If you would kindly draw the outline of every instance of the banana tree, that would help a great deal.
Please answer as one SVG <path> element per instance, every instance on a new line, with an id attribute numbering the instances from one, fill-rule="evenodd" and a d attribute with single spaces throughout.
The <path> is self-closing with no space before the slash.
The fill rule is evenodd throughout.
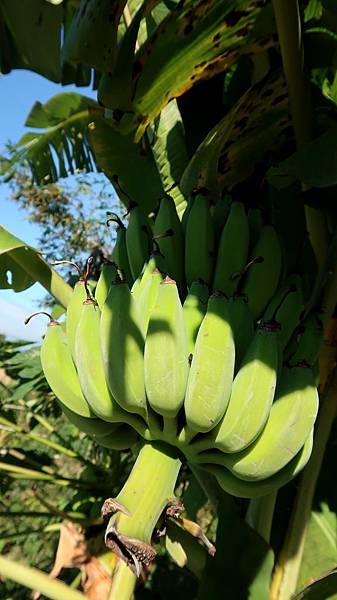
<path id="1" fill-rule="evenodd" d="M 253 0 L 165 2 L 69 0 L 57 4 L 39 0 L 18 14 L 14 2 L 2 2 L 0 16 L 5 35 L 1 43 L 1 71 L 25 67 L 61 82 L 90 83 L 97 89 L 97 103 L 79 94 L 59 94 L 44 105 L 34 104 L 26 124 L 42 131 L 27 133 L 2 163 L 3 176 L 9 178 L 19 163 L 29 164 L 35 182 L 55 181 L 76 169 L 104 171 L 125 207 L 126 215 L 110 213 L 108 223 L 116 226 L 116 244 L 109 263 L 103 267 L 95 292 L 89 286 L 91 262 L 72 291 L 38 253 L 3 229 L 0 233 L 1 287 L 22 291 L 38 280 L 67 310 L 66 324 L 50 318 L 40 355 L 46 379 L 69 419 L 103 446 L 118 448 L 132 445 L 139 452 L 130 476 L 116 498 L 106 498 L 102 514 L 108 520 L 105 541 L 121 560 L 109 597 L 131 599 L 138 578 L 154 569 L 156 539 L 165 539 L 167 550 L 186 557 L 181 564 L 196 564 L 200 598 L 227 592 L 228 596 L 288 600 L 299 586 L 305 590 L 297 597 L 324 597 L 323 586 L 336 593 L 334 572 L 320 579 L 337 562 L 333 550 L 318 562 L 313 539 L 322 547 L 336 515 L 324 498 L 327 473 L 323 460 L 336 410 L 335 341 L 337 288 L 336 269 L 335 153 L 336 117 L 335 55 L 337 11 L 330 1 Z M 185 515 L 177 476 L 187 467 L 219 515 L 216 539 L 208 540 L 201 528 Z M 39 32 L 27 44 L 26 32 Z M 64 27 L 63 45 L 55 40 Z M 186 536 L 186 531 L 199 541 L 194 545 Z M 322 400 L 317 420 L 318 388 Z M 293 480 L 308 462 L 300 480 Z M 229 544 L 228 531 L 237 542 Z"/>

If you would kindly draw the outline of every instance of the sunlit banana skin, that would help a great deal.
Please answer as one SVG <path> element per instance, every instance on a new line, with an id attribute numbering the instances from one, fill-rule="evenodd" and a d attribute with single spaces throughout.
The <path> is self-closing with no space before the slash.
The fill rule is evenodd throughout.
<path id="1" fill-rule="evenodd" d="M 229 401 L 234 371 L 235 357 L 235 346 L 228 308 L 227 300 L 222 293 L 214 293 L 209 300 L 206 314 L 200 326 L 197 337 L 192 361 L 188 379 L 184 406 L 187 426 L 197 432 L 208 432 L 216 426 L 225 413 Z"/>
<path id="2" fill-rule="evenodd" d="M 137 428 L 137 417 L 123 410 L 115 400 L 112 395 L 107 384 L 104 370 L 102 352 L 100 342 L 100 320 L 101 312 L 95 300 L 91 299 L 87 299 L 83 304 L 81 317 L 77 329 L 75 346 L 77 371 L 82 391 L 88 403 L 95 414 L 102 419 L 114 423 L 123 423 L 134 424 Z"/>
<path id="3" fill-rule="evenodd" d="M 157 241 L 160 251 L 164 257 L 168 275 L 175 280 L 180 294 L 183 295 L 185 291 L 184 251 L 184 237 L 181 222 L 177 213 L 175 204 L 172 198 L 168 194 L 162 198 L 157 215 L 155 220 L 153 232 L 155 237 L 158 236 Z M 173 234 L 162 238 L 162 234 L 169 231 Z"/>
<path id="4" fill-rule="evenodd" d="M 243 289 L 248 298 L 249 306 L 253 315 L 254 319 L 258 319 L 263 313 L 266 307 L 276 290 L 281 271 L 282 261 L 282 254 L 279 240 L 275 230 L 272 226 L 264 226 L 261 230 L 259 239 L 252 252 L 250 259 L 252 260 L 262 256 L 264 262 L 257 262 L 250 267 L 248 271 Z"/>
<path id="5" fill-rule="evenodd" d="M 149 320 L 154 306 L 156 301 L 160 285 L 163 280 L 163 275 L 159 269 L 155 268 L 147 280 L 144 286 L 139 294 L 137 301 L 142 327 L 143 334 L 145 338 L 147 332 Z"/>
<path id="6" fill-rule="evenodd" d="M 126 230 L 126 243 L 128 259 L 133 279 L 136 280 L 143 268 L 144 263 L 146 263 L 150 254 L 150 242 L 151 234 L 148 221 L 139 206 L 135 205 L 130 211 L 128 226 Z"/>
<path id="7" fill-rule="evenodd" d="M 90 417 L 94 416 L 81 390 L 76 370 L 71 355 L 67 337 L 59 323 L 53 321 L 47 326 L 47 331 L 41 346 L 41 362 L 44 374 L 49 385 L 55 395 L 65 407 L 82 417 Z"/>
<path id="8" fill-rule="evenodd" d="M 211 216 L 207 197 L 198 192 L 191 200 L 191 206 L 190 206 L 186 223 L 185 242 L 185 271 L 187 284 L 189 288 L 195 280 L 200 278 L 208 284 L 210 284 L 212 279 L 214 258 L 214 235 Z"/>
<path id="9" fill-rule="evenodd" d="M 112 285 L 102 310 L 100 326 L 100 337 L 104 369 L 107 382 L 113 396 L 120 406 L 129 412 L 146 416 L 146 398 L 144 380 L 144 342 L 140 317 L 137 305 L 126 283 L 117 280 Z"/>
<path id="10" fill-rule="evenodd" d="M 214 443 L 214 447 L 224 452 L 237 452 L 244 449 L 256 439 L 266 423 L 274 397 L 277 378 L 277 371 L 279 359 L 278 328 L 274 323 L 264 323 L 257 330 L 244 358 L 240 369 L 233 382 L 229 404 L 224 417 L 218 427 Z"/>
<path id="11" fill-rule="evenodd" d="M 206 313 L 209 294 L 208 286 L 201 280 L 192 283 L 191 287 L 183 305 L 183 310 L 188 346 L 188 351 L 189 359 L 190 361 L 194 353 L 195 344 L 200 325 Z"/>
<path id="12" fill-rule="evenodd" d="M 117 266 L 112 263 L 103 264 L 101 272 L 95 290 L 95 298 L 97 302 L 100 309 L 101 309 L 105 301 L 111 286 L 112 281 L 116 278 L 117 274 Z"/>
<path id="13" fill-rule="evenodd" d="M 229 296 L 233 294 L 237 285 L 235 274 L 239 274 L 245 266 L 247 260 L 249 245 L 249 228 L 247 215 L 243 204 L 238 202 L 233 202 L 231 206 L 229 214 L 221 235 L 217 257 L 213 282 L 213 290 L 219 290 Z"/>
<path id="14" fill-rule="evenodd" d="M 254 443 L 241 453 L 226 456 L 226 466 L 239 478 L 251 481 L 257 481 L 269 478 L 284 467 L 300 450 L 311 431 L 316 420 L 318 409 L 318 395 L 312 370 L 305 365 L 283 370 L 279 389 L 273 404 L 265 427 L 260 435 Z"/>
<path id="15" fill-rule="evenodd" d="M 306 465 L 311 455 L 313 443 L 313 430 L 309 436 L 304 445 L 297 455 L 282 469 L 274 475 L 267 479 L 260 481 L 245 481 L 237 477 L 224 467 L 214 464 L 206 464 L 202 466 L 209 472 L 213 474 L 221 488 L 228 493 L 234 496 L 244 498 L 255 498 L 267 495 L 277 490 L 291 481 Z"/>
<path id="16" fill-rule="evenodd" d="M 183 404 L 185 395 L 189 367 L 188 362 L 187 339 L 182 306 L 180 300 L 177 287 L 173 280 L 168 277 L 161 282 L 149 321 L 145 343 L 144 360 L 146 394 L 149 402 L 154 411 L 167 418 L 174 418 Z"/>
<path id="17" fill-rule="evenodd" d="M 75 359 L 75 347 L 76 331 L 77 327 L 81 314 L 82 309 L 82 305 L 85 300 L 87 296 L 84 284 L 84 280 L 80 279 L 75 285 L 74 289 L 73 294 L 67 308 L 66 331 L 68 338 L 70 351 L 74 361 Z"/>

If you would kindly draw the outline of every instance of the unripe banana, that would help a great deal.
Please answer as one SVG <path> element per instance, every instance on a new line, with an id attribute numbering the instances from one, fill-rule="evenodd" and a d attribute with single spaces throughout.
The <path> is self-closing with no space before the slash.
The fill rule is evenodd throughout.
<path id="1" fill-rule="evenodd" d="M 263 220 L 261 210 L 257 208 L 253 208 L 248 211 L 248 217 L 250 244 L 250 248 L 253 249 L 258 241 L 263 225 Z"/>
<path id="2" fill-rule="evenodd" d="M 71 355 L 67 337 L 64 332 L 60 324 L 52 320 L 48 326 L 47 331 L 41 346 L 41 362 L 44 374 L 49 385 L 55 395 L 64 406 L 75 413 L 83 417 L 90 417 L 94 416 L 81 390 L 75 367 Z"/>
<path id="3" fill-rule="evenodd" d="M 144 265 L 148 260 L 150 253 L 150 240 L 152 235 L 148 220 L 138 205 L 134 205 L 130 210 L 128 226 L 126 232 L 126 241 L 127 253 L 133 279 L 136 280 L 142 270 Z"/>
<path id="4" fill-rule="evenodd" d="M 181 298 L 185 293 L 184 249 L 184 240 L 182 226 L 176 210 L 175 204 L 172 198 L 168 194 L 161 199 L 159 210 L 155 220 L 154 229 L 154 236 L 158 236 L 157 241 L 160 251 L 164 257 L 168 275 L 176 281 Z M 170 231 L 172 235 L 161 237 L 166 231 Z"/>
<path id="5" fill-rule="evenodd" d="M 193 282 L 183 305 L 183 310 L 188 346 L 188 353 L 190 360 L 194 353 L 195 344 L 200 325 L 206 313 L 209 294 L 208 287 L 202 280 L 198 280 Z"/>
<path id="6" fill-rule="evenodd" d="M 113 221 L 117 223 L 116 234 L 116 238 L 115 245 L 112 252 L 112 260 L 118 267 L 123 276 L 123 278 L 128 284 L 130 289 L 133 282 L 133 278 L 131 272 L 128 256 L 126 242 L 126 228 L 120 218 L 116 215 L 114 215 Z"/>
<path id="7" fill-rule="evenodd" d="M 233 275 L 240 273 L 246 264 L 247 260 L 249 245 L 249 230 L 248 221 L 244 205 L 239 202 L 233 202 L 229 214 L 228 218 L 222 232 L 219 245 L 213 282 L 213 290 L 219 290 L 228 296 L 233 294 L 237 285 L 237 281 Z"/>
<path id="8" fill-rule="evenodd" d="M 144 383 L 144 359 L 143 355 L 144 341 L 140 317 L 136 303 L 126 283 L 117 281 L 112 284 L 101 314 L 100 335 L 104 369 L 107 382 L 113 396 L 121 407 L 130 412 L 146 416 L 146 399 Z"/>
<path id="9" fill-rule="evenodd" d="M 254 335 L 254 324 L 253 317 L 250 310 L 247 297 L 243 294 L 234 294 L 234 296 L 230 297 L 228 301 L 228 310 L 234 338 L 235 346 L 235 373 L 237 372 L 241 364 L 247 349 L 249 347 Z"/>
<path id="10" fill-rule="evenodd" d="M 228 194 L 218 200 L 213 209 L 212 216 L 213 227 L 215 235 L 215 239 L 217 243 L 220 239 L 222 232 L 228 217 L 232 202 L 232 197 Z"/>
<path id="11" fill-rule="evenodd" d="M 142 330 L 144 337 L 146 336 L 149 320 L 158 295 L 159 287 L 163 279 L 163 276 L 159 269 L 155 268 L 153 271 L 149 278 L 148 278 L 144 287 L 141 291 L 137 299 L 138 307 L 141 320 L 142 324 Z"/>
<path id="12" fill-rule="evenodd" d="M 318 394 L 312 371 L 308 366 L 290 368 L 283 371 L 280 386 L 272 407 L 265 427 L 256 441 L 241 453 L 226 456 L 224 463 L 231 472 L 241 479 L 252 481 L 258 481 L 270 477 L 283 468 L 300 450 L 313 427 L 318 411 Z"/>
<path id="13" fill-rule="evenodd" d="M 128 425 L 119 425 L 115 426 L 114 430 L 104 435 L 100 434 L 92 434 L 92 438 L 100 445 L 104 447 L 109 449 L 121 451 L 121 450 L 130 449 L 132 445 L 136 443 L 138 438 L 136 431 Z"/>
<path id="14" fill-rule="evenodd" d="M 289 342 L 290 338 L 298 324 L 303 310 L 303 302 L 301 278 L 299 275 L 292 275 L 287 278 L 285 282 L 274 295 L 264 314 L 263 320 L 267 320 L 275 319 L 280 325 L 279 337 L 281 348 L 284 349 Z"/>
<path id="15" fill-rule="evenodd" d="M 229 400 L 234 372 L 235 354 L 235 346 L 226 297 L 217 291 L 209 299 L 206 314 L 200 326 L 197 337 L 190 372 L 188 378 L 184 408 L 188 427 L 197 432 L 208 432 L 216 426 L 225 413 Z"/>
<path id="16" fill-rule="evenodd" d="M 249 306 L 253 315 L 254 319 L 258 319 L 263 313 L 268 303 L 276 290 L 281 271 L 282 256 L 280 244 L 275 229 L 271 226 L 263 226 L 259 239 L 252 253 L 251 259 L 259 257 L 263 257 L 263 262 L 257 262 L 251 265 L 248 271 L 246 280 L 242 291 L 247 295 Z"/>
<path id="17" fill-rule="evenodd" d="M 117 274 L 117 266 L 113 263 L 104 263 L 97 284 L 95 291 L 95 298 L 97 302 L 100 309 L 101 309 L 105 301 L 111 286 L 112 281 L 116 278 Z"/>
<path id="18" fill-rule="evenodd" d="M 102 419 L 114 423 L 128 423 L 136 428 L 141 425 L 140 419 L 123 410 L 115 400 L 111 394 L 106 381 L 103 364 L 102 352 L 100 342 L 100 320 L 101 312 L 94 299 L 89 298 L 83 304 L 81 317 L 77 328 L 75 348 L 76 356 L 76 365 L 81 388 L 88 403 L 95 414 Z"/>
<path id="19" fill-rule="evenodd" d="M 288 359 L 290 365 L 296 365 L 299 363 L 305 363 L 310 366 L 313 366 L 317 360 L 323 339 L 323 330 L 322 323 L 316 314 L 311 314 L 303 323 L 303 331 L 296 350 Z"/>
<path id="20" fill-rule="evenodd" d="M 176 416 L 184 401 L 188 372 L 188 356 L 186 332 L 182 308 L 176 284 L 173 280 L 167 277 L 160 285 L 155 303 L 150 316 L 145 344 L 144 361 L 146 394 L 151 407 L 159 414 L 170 419 Z"/>
<path id="21" fill-rule="evenodd" d="M 218 483 L 223 490 L 232 495 L 243 498 L 255 498 L 267 495 L 287 484 L 305 467 L 311 455 L 313 443 L 313 429 L 304 445 L 297 455 L 282 469 L 270 478 L 260 481 L 245 481 L 238 478 L 224 467 L 212 464 L 203 465 L 203 469 L 207 467 L 207 471 L 211 473 L 215 476 Z"/>
<path id="22" fill-rule="evenodd" d="M 152 274 L 155 269 L 156 269 L 163 273 L 166 273 L 166 269 L 165 260 L 162 254 L 157 250 L 153 250 L 148 261 L 143 265 L 143 269 L 139 276 L 135 281 L 131 289 L 134 298 L 137 300 L 141 294 Z"/>
<path id="23" fill-rule="evenodd" d="M 63 412 L 70 422 L 80 430 L 85 433 L 89 435 L 97 435 L 102 436 L 110 434 L 114 432 L 119 425 L 113 424 L 94 417 L 84 417 L 79 415 L 68 408 L 63 404 L 59 401 L 61 407 Z"/>
<path id="24" fill-rule="evenodd" d="M 205 283 L 210 284 L 212 279 L 214 256 L 214 236 L 208 200 L 206 196 L 201 193 L 197 193 L 191 201 L 191 206 L 186 224 L 185 245 L 185 267 L 186 279 L 188 287 L 200 277 Z"/>
<path id="25" fill-rule="evenodd" d="M 264 427 L 268 417 L 275 392 L 279 357 L 278 328 L 275 323 L 264 323 L 258 328 L 243 360 L 241 367 L 234 380 L 228 408 L 217 430 L 214 447 L 224 452 L 232 453 L 242 450 L 251 444 L 256 438 Z"/>
<path id="26" fill-rule="evenodd" d="M 84 279 L 80 278 L 75 285 L 71 299 L 67 307 L 66 326 L 66 331 L 69 343 L 70 352 L 73 359 L 75 362 L 75 345 L 76 331 L 77 327 L 81 314 L 82 309 L 82 305 L 85 300 L 87 296 L 84 283 Z"/>

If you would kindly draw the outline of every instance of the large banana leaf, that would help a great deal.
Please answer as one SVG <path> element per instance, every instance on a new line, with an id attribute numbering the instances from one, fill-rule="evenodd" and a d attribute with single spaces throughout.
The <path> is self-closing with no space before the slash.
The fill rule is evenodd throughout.
<path id="1" fill-rule="evenodd" d="M 186 206 L 186 201 L 180 189 L 180 180 L 184 170 L 188 163 L 188 155 L 185 140 L 184 127 L 178 106 L 176 101 L 172 100 L 163 110 L 158 118 L 155 120 L 154 125 L 149 127 L 148 136 L 165 191 L 170 193 L 175 202 L 179 216 L 182 214 Z"/>
<path id="2" fill-rule="evenodd" d="M 1 73 L 7 73 L 13 69 L 30 69 L 55 82 L 61 82 L 60 40 L 63 17 L 63 7 L 41 0 L 1 0 L 0 7 L 0 69 Z"/>
<path id="3" fill-rule="evenodd" d="M 75 169 L 83 169 L 87 171 L 92 171 L 94 167 L 93 159 L 90 149 L 88 138 L 89 107 L 96 106 L 96 102 L 77 93 L 62 93 L 55 96 L 43 105 L 38 102 L 34 105 L 26 121 L 26 126 L 45 129 L 41 132 L 27 132 L 18 143 L 10 159 L 4 163 L 2 174 L 11 173 L 18 163 L 29 162 L 35 183 L 44 183 L 56 180 L 60 177 L 65 177 L 69 172 L 73 173 Z"/>
<path id="4" fill-rule="evenodd" d="M 102 111 L 93 109 L 91 112 L 90 139 L 97 165 L 116 187 L 116 175 L 119 183 L 116 189 L 123 203 L 128 207 L 130 203 L 130 198 L 141 205 L 145 212 L 149 212 L 155 209 L 164 193 L 163 186 L 150 148 L 147 143 L 141 143 L 135 144 L 132 135 L 123 135 L 116 131 L 102 115 Z"/>
<path id="5" fill-rule="evenodd" d="M 281 74 L 274 74 L 272 77 L 257 83 L 244 94 L 239 101 L 211 131 L 200 145 L 184 172 L 181 183 L 181 189 L 187 197 L 195 187 L 207 187 L 216 197 L 223 188 L 232 189 L 235 185 L 249 177 L 258 163 L 263 160 L 266 154 L 280 148 L 292 131 L 290 124 L 288 108 L 288 99 L 285 82 Z"/>
<path id="6" fill-rule="evenodd" d="M 104 72 L 112 69 L 116 54 L 118 25 L 127 0 L 102 0 L 98 3 L 97 0 L 81 0 L 66 36 L 62 52 L 63 59 L 69 62 L 79 63 L 94 67 L 100 71 Z"/>
<path id="7" fill-rule="evenodd" d="M 271 41 L 264 39 L 256 40 L 252 32 L 257 18 L 266 2 L 257 0 L 232 0 L 225 3 L 221 0 L 191 0 L 185 3 L 180 3 L 164 19 L 142 46 L 136 56 L 134 67 L 134 88 L 132 114 L 124 114 L 119 126 L 126 132 L 136 128 L 136 139 L 140 138 L 148 125 L 160 112 L 169 100 L 182 94 L 200 80 L 209 78 L 226 69 L 243 53 L 263 50 Z"/>
<path id="8" fill-rule="evenodd" d="M 27 245 L 16 237 L 4 227 L 0 224 L 0 289 L 12 289 L 16 292 L 23 291 L 38 282 L 64 306 L 66 307 L 72 295 L 72 289 L 55 270 L 53 270 L 50 266 L 35 249 Z"/>

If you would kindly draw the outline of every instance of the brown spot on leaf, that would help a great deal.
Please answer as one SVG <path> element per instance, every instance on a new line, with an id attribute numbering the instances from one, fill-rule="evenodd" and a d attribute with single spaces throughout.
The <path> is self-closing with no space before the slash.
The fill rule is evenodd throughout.
<path id="1" fill-rule="evenodd" d="M 229 27 L 234 27 L 247 13 L 247 11 L 232 11 L 226 18 L 226 22 Z"/>

